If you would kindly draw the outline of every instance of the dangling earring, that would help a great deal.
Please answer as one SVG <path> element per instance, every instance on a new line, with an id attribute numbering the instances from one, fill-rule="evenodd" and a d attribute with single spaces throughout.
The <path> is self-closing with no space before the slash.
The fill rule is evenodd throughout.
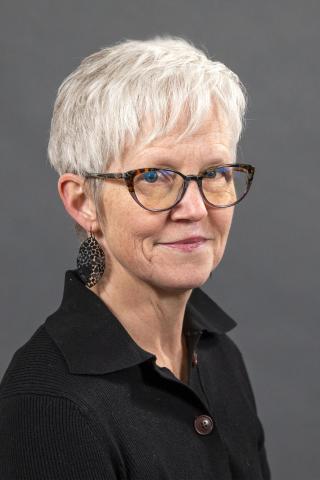
<path id="1" fill-rule="evenodd" d="M 79 275 L 86 286 L 91 287 L 95 285 L 103 275 L 105 267 L 105 257 L 104 252 L 94 235 L 90 227 L 90 236 L 85 239 L 80 245 L 79 252 L 77 258 L 77 267 Z"/>

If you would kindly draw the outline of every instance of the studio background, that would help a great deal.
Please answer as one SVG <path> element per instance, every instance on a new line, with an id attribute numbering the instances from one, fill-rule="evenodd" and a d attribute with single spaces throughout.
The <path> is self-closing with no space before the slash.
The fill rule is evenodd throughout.
<path id="1" fill-rule="evenodd" d="M 210 55 L 223 62 L 238 74 L 248 90 L 249 104 L 246 127 L 237 160 L 256 165 L 256 175 L 249 196 L 237 206 L 224 259 L 203 289 L 237 321 L 238 325 L 230 334 L 242 351 L 254 389 L 260 418 L 264 426 L 268 456 L 274 480 L 320 480 L 319 446 L 320 442 L 319 401 L 319 233 L 319 88 L 320 2 L 308 0 L 253 1 L 183 0 L 90 0 L 32 0 L 26 1 L 1 1 L 0 21 L 1 63 L 0 89 L 1 215 L 1 267 L 0 379 L 15 352 L 60 304 L 65 270 L 75 267 L 78 244 L 71 219 L 67 216 L 57 192 L 57 175 L 49 165 L 46 152 L 53 104 L 59 84 L 79 63 L 82 58 L 102 47 L 126 38 L 143 39 L 159 34 L 179 35 L 206 49 Z"/>

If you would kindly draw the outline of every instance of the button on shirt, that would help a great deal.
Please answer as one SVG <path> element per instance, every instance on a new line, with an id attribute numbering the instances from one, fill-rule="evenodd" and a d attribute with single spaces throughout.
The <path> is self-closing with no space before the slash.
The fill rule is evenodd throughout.
<path id="1" fill-rule="evenodd" d="M 226 333 L 237 324 L 223 310 L 200 289 L 194 289 L 187 304 L 183 328 L 187 340 L 189 377 L 186 384 L 179 380 L 168 368 L 157 366 L 155 355 L 141 348 L 99 297 L 85 286 L 75 270 L 68 270 L 65 275 L 64 293 L 61 305 L 35 332 L 29 340 L 15 352 L 0 385 L 0 480 L 125 480 L 266 480 L 271 478 L 265 448 L 264 431 L 258 416 L 254 397 L 242 356 L 235 344 Z"/>

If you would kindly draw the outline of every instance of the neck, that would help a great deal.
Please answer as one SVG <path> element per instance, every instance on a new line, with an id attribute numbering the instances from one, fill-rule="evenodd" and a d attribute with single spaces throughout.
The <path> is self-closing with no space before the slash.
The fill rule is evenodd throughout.
<path id="1" fill-rule="evenodd" d="M 172 370 L 175 375 L 182 379 L 185 374 L 185 364 L 187 355 L 186 348 L 186 343 L 182 333 L 183 323 L 186 305 L 192 290 L 174 292 L 170 292 L 158 289 L 123 272 L 123 275 L 110 275 L 107 280 L 101 279 L 91 290 L 100 297 L 124 327 L 136 343 L 145 350 L 154 354 L 157 358 L 156 363 L 160 366 L 164 366 Z"/>

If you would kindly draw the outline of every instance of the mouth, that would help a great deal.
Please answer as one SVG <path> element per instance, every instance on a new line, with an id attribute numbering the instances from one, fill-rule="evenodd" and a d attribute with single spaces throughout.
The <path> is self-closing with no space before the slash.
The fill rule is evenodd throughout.
<path id="1" fill-rule="evenodd" d="M 207 239 L 203 237 L 191 237 L 185 239 L 174 242 L 160 243 L 160 245 L 161 245 L 168 248 L 179 250 L 185 252 L 190 252 L 200 248 L 206 244 L 208 240 L 209 239 Z"/>

